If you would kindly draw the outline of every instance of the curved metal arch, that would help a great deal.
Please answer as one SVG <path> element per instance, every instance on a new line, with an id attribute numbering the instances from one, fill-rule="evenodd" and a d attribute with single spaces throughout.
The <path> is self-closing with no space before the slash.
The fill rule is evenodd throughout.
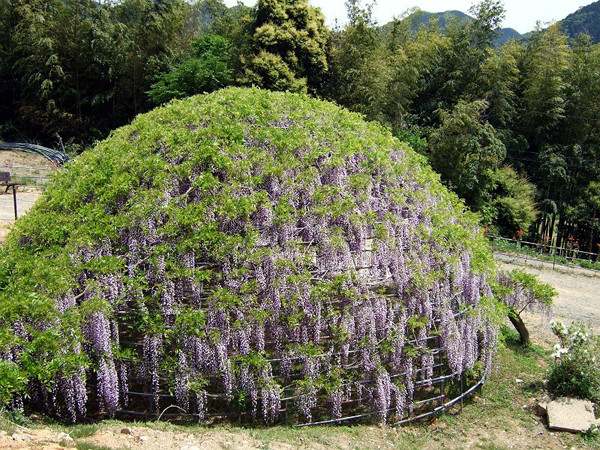
<path id="1" fill-rule="evenodd" d="M 24 143 L 0 142 L 0 150 L 16 150 L 34 154 L 37 154 L 58 165 L 63 165 L 69 161 L 69 156 L 63 152 L 53 149 L 41 146 L 36 144 Z"/>

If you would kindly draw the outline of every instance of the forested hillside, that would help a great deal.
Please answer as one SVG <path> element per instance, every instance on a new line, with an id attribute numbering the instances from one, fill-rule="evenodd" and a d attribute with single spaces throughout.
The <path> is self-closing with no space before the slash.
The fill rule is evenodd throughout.
<path id="1" fill-rule="evenodd" d="M 560 21 L 561 31 L 571 38 L 575 38 L 581 34 L 588 34 L 594 43 L 600 42 L 600 0 L 589 5 L 582 7 L 565 18 Z M 462 25 L 475 19 L 462 11 L 453 10 L 438 12 L 429 12 L 417 9 L 407 14 L 403 20 L 407 21 L 410 25 L 411 30 L 416 33 L 421 28 L 433 24 L 437 25 L 441 31 L 445 31 L 451 23 L 456 22 Z M 499 28 L 494 42 L 496 46 L 501 46 L 511 40 L 526 40 L 530 37 L 532 33 L 521 34 L 513 28 Z M 394 23 L 388 23 L 381 28 L 385 31 L 389 31 Z"/>
<path id="2" fill-rule="evenodd" d="M 135 116 L 171 99 L 216 90 L 229 85 L 252 85 L 274 90 L 303 92 L 332 101 L 385 125 L 427 158 L 447 186 L 458 193 L 491 231 L 598 252 L 600 240 L 600 47 L 587 34 L 570 39 L 557 24 L 534 32 L 526 42 L 512 41 L 496 46 L 505 11 L 499 0 L 483 0 L 468 11 L 473 20 L 448 20 L 443 31 L 438 23 L 421 20 L 398 20 L 388 25 L 385 36 L 372 18 L 371 11 L 356 0 L 347 1 L 349 23 L 340 29 L 329 29 L 322 14 L 305 0 L 260 0 L 256 7 L 226 7 L 221 0 L 124 0 L 105 2 L 90 0 L 8 0 L 0 3 L 0 135 L 1 139 L 33 140 L 52 146 L 64 145 L 73 154 Z M 579 11 L 579 15 L 598 8 L 598 3 Z"/>
<path id="3" fill-rule="evenodd" d="M 455 10 L 433 13 L 417 9 L 402 19 L 408 22 L 413 33 L 418 32 L 421 28 L 434 24 L 439 27 L 440 31 L 445 31 L 454 22 L 463 25 L 475 19 L 463 12 Z M 497 35 L 494 41 L 495 46 L 500 46 L 512 39 L 517 40 L 522 39 L 522 35 L 512 28 L 498 28 Z M 393 26 L 393 22 L 382 26 L 384 32 L 390 30 Z"/>
<path id="4" fill-rule="evenodd" d="M 561 28 L 563 32 L 572 37 L 576 36 L 583 33 L 590 35 L 594 43 L 600 42 L 600 1 L 597 1 L 581 8 L 577 11 L 571 14 L 561 21 Z"/>

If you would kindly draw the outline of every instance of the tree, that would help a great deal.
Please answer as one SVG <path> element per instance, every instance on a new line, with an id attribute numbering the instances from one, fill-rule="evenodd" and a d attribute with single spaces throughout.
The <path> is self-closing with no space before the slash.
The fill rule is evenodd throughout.
<path id="1" fill-rule="evenodd" d="M 328 95 L 333 98 L 340 104 L 365 115 L 373 120 L 378 119 L 385 122 L 384 110 L 389 79 L 390 67 L 387 49 L 372 20 L 372 5 L 362 8 L 357 0 L 348 0 L 346 5 L 349 23 L 344 30 L 336 32 L 332 40 L 332 71 L 328 86 Z"/>
<path id="2" fill-rule="evenodd" d="M 250 37 L 250 25 L 253 19 L 254 9 L 246 6 L 241 3 L 229 8 L 220 0 L 199 0 L 191 6 L 189 14 L 186 20 L 186 32 L 195 39 L 203 35 L 209 34 L 221 36 L 232 43 L 228 52 L 231 58 L 230 64 L 236 75 L 242 72 L 241 56 L 249 51 Z"/>
<path id="3" fill-rule="evenodd" d="M 441 57 L 449 43 L 449 39 L 438 32 L 435 27 L 429 28 L 422 27 L 412 38 L 403 40 L 399 45 L 393 45 L 395 39 L 391 38 L 390 54 L 387 61 L 389 73 L 386 88 L 378 90 L 378 95 L 383 98 L 384 109 L 387 121 L 397 135 L 402 135 L 406 129 L 418 127 L 424 123 L 420 116 L 414 113 L 419 109 L 419 104 L 424 98 L 423 92 L 427 90 L 431 81 L 430 74 L 442 63 Z M 386 71 L 379 70 L 374 73 L 386 74 Z"/>
<path id="4" fill-rule="evenodd" d="M 8 24 L 7 39 L 1 48 L 9 51 L 2 59 L 2 70 L 13 75 L 5 79 L 10 81 L 10 109 L 14 111 L 14 136 L 20 128 L 29 139 L 39 139 L 44 143 L 55 144 L 58 133 L 66 140 L 88 143 L 105 135 L 109 130 L 127 120 L 134 114 L 147 108 L 145 94 L 154 78 L 176 55 L 176 49 L 185 49 L 185 38 L 182 31 L 188 5 L 182 0 L 122 0 L 117 3 L 88 0 L 11 0 L 3 3 L 0 11 L 2 24 Z M 6 11 L 4 3 L 10 4 Z"/>
<path id="5" fill-rule="evenodd" d="M 148 94 L 153 103 L 158 104 L 164 103 L 174 98 L 181 98 L 205 92 L 210 92 L 230 85 L 233 81 L 233 70 L 231 66 L 231 43 L 225 38 L 215 35 L 206 35 L 196 40 L 192 45 L 193 49 L 193 55 L 171 70 L 159 76 L 157 81 L 153 84 Z"/>
<path id="6" fill-rule="evenodd" d="M 537 218 L 538 212 L 536 207 L 535 186 L 522 176 L 517 173 L 510 167 L 502 167 L 491 172 L 491 186 L 482 210 L 485 211 L 484 217 L 488 225 L 492 225 L 500 235 L 513 236 L 520 230 L 527 231 Z"/>
<path id="7" fill-rule="evenodd" d="M 122 0 L 112 9 L 113 19 L 126 27 L 128 37 L 124 50 L 124 59 L 123 64 L 115 68 L 119 80 L 118 87 L 119 104 L 124 108 L 123 114 L 129 117 L 147 109 L 147 92 L 158 75 L 168 69 L 171 63 L 181 57 L 189 48 L 189 36 L 182 33 L 189 10 L 189 5 L 183 0 Z"/>
<path id="8" fill-rule="evenodd" d="M 307 0 L 259 0 L 255 10 L 255 17 L 250 27 L 251 35 L 248 54 L 244 56 L 244 73 L 242 77 L 242 83 L 277 90 L 304 91 L 308 89 L 312 92 L 322 83 L 324 77 L 328 71 L 327 48 L 329 33 L 324 23 L 324 18 L 320 10 L 309 6 Z"/>
<path id="9" fill-rule="evenodd" d="M 498 272 L 497 283 L 494 287 L 494 294 L 506 307 L 509 319 L 519 334 L 520 340 L 520 344 L 525 347 L 530 346 L 530 335 L 522 316 L 523 312 L 544 312 L 549 313 L 554 300 L 557 295 L 557 291 L 550 285 L 539 281 L 536 276 L 519 270 L 514 270 L 510 272 Z"/>
<path id="10" fill-rule="evenodd" d="M 489 48 L 487 52 L 488 56 L 482 65 L 479 79 L 480 97 L 488 102 L 487 116 L 490 123 L 497 129 L 511 129 L 517 113 L 518 102 L 517 93 L 521 75 L 519 67 L 523 49 L 522 45 L 516 42 L 510 42 L 497 50 Z"/>
<path id="11" fill-rule="evenodd" d="M 505 158 L 506 150 L 504 145 L 498 137 L 495 130 L 488 122 L 483 119 L 483 115 L 488 105 L 485 101 L 464 102 L 460 101 L 452 111 L 439 111 L 441 126 L 432 132 L 429 141 L 429 154 L 431 163 L 434 169 L 440 173 L 444 182 L 449 186 L 475 210 L 479 210 L 492 183 L 491 176 L 493 170 L 497 169 Z"/>
<path id="12" fill-rule="evenodd" d="M 532 37 L 526 49 L 524 74 L 525 76 L 523 98 L 525 109 L 524 122 L 526 130 L 525 134 L 530 138 L 530 143 L 535 146 L 548 139 L 549 135 L 555 132 L 557 126 L 565 115 L 566 100 L 565 96 L 567 86 L 565 77 L 569 61 L 569 50 L 566 36 L 561 33 L 558 26 L 554 25 L 544 31 L 538 30 Z"/>
<path id="13" fill-rule="evenodd" d="M 106 119 L 106 109 L 110 104 L 113 93 L 113 79 L 111 69 L 114 56 L 120 48 L 118 44 L 122 29 L 110 20 L 108 6 L 89 0 L 82 0 L 65 2 L 56 0 L 46 2 L 14 0 L 13 7 L 18 18 L 11 37 L 13 50 L 11 68 L 14 72 L 16 93 L 13 106 L 17 109 L 18 126 L 36 131 L 37 136 L 52 137 L 59 133 L 80 138 L 84 134 L 107 125 Z M 100 119 L 98 123 L 93 120 L 94 116 Z"/>

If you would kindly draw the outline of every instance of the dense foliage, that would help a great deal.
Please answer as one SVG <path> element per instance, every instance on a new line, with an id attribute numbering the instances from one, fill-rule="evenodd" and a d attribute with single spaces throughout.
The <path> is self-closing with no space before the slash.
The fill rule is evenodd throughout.
<path id="1" fill-rule="evenodd" d="M 245 67 L 242 81 L 247 84 L 273 89 L 305 92 L 309 87 L 313 92 L 321 83 L 328 70 L 327 54 L 326 49 L 329 37 L 329 30 L 325 27 L 324 18 L 320 10 L 309 6 L 308 0 L 259 0 L 255 10 L 255 17 L 251 27 L 251 35 L 248 54 L 244 55 Z"/>
<path id="2" fill-rule="evenodd" d="M 595 34 L 594 22 L 587 19 L 598 10 L 598 2 L 582 9 L 560 23 L 528 34 L 526 39 L 497 44 L 508 36 L 502 26 L 504 11 L 500 0 L 482 0 L 469 11 L 470 17 L 454 12 L 432 15 L 417 11 L 382 26 L 373 22 L 371 7 L 358 0 L 347 0 L 348 23 L 329 30 L 320 11 L 304 1 L 260 0 L 253 9 L 240 4 L 228 9 L 221 0 L 122 0 L 107 2 L 92 0 L 6 0 L 0 3 L 0 112 L 0 135 L 3 139 L 36 140 L 53 147 L 63 144 L 74 153 L 151 107 L 173 98 L 212 91 L 228 84 L 252 85 L 275 90 L 308 91 L 380 122 L 427 157 L 446 185 L 455 190 L 493 233 L 594 252 L 600 250 L 600 216 L 594 194 L 600 174 L 600 79 L 600 44 L 594 44 L 594 36 L 578 35 L 579 30 Z"/>
<path id="3" fill-rule="evenodd" d="M 576 36 L 583 33 L 590 35 L 596 43 L 600 42 L 600 1 L 596 1 L 588 5 L 582 7 L 562 20 L 560 23 L 562 30 L 570 36 Z"/>
<path id="4" fill-rule="evenodd" d="M 192 43 L 192 55 L 176 66 L 170 71 L 160 75 L 150 89 L 148 95 L 155 104 L 162 104 L 174 98 L 184 98 L 198 93 L 211 92 L 230 85 L 233 81 L 234 74 L 232 66 L 232 45 L 230 40 L 218 35 L 206 35 L 199 38 Z"/>
<path id="5" fill-rule="evenodd" d="M 332 41 L 331 80 L 326 95 L 349 108 L 388 125 L 398 136 L 417 135 L 409 140 L 418 144 L 446 185 L 457 191 L 472 209 L 481 213 L 484 223 L 510 237 L 526 235 L 531 240 L 597 252 L 600 244 L 600 222 L 588 194 L 594 181 L 600 178 L 600 134 L 596 125 L 600 119 L 600 81 L 598 70 L 600 47 L 585 35 L 569 40 L 557 25 L 532 33 L 526 42 L 510 42 L 499 48 L 493 47 L 504 12 L 499 1 L 487 0 L 476 5 L 471 12 L 475 19 L 464 23 L 449 21 L 442 33 L 435 23 L 414 31 L 409 17 L 384 27 L 383 34 L 372 21 L 369 8 L 357 10 L 353 1 L 349 25 L 336 33 Z M 519 178 L 533 183 L 533 189 L 511 190 L 498 189 L 499 182 L 508 182 L 506 166 L 512 168 Z M 527 214 L 521 214 L 519 205 L 526 205 Z M 500 204 L 504 212 L 498 214 Z"/>
<path id="6" fill-rule="evenodd" d="M 400 419 L 411 411 L 416 388 L 431 384 L 438 363 L 457 376 L 481 361 L 489 370 L 495 338 L 489 280 L 494 261 L 474 216 L 442 185 L 423 159 L 382 128 L 334 105 L 297 94 L 234 88 L 175 102 L 138 117 L 71 163 L 57 176 L 30 213 L 19 220 L 0 253 L 0 400 L 75 421 L 98 409 L 109 416 L 125 407 L 158 412 L 173 396 L 180 407 L 200 418 L 239 410 L 268 423 L 278 420 L 282 398 L 289 399 L 287 414 L 302 421 L 371 410 L 382 421 Z M 148 392 L 149 402 L 143 406 L 131 392 Z"/>

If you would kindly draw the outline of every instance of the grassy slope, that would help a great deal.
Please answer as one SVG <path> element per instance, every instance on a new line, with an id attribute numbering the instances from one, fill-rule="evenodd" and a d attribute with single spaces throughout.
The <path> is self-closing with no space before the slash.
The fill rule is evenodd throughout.
<path id="1" fill-rule="evenodd" d="M 464 405 L 430 423 L 417 424 L 397 429 L 367 425 L 305 428 L 301 429 L 284 426 L 268 428 L 245 428 L 233 426 L 176 426 L 171 424 L 150 422 L 132 424 L 115 421 L 106 421 L 99 424 L 67 427 L 42 421 L 27 420 L 24 424 L 30 427 L 48 427 L 69 433 L 75 440 L 80 449 L 98 450 L 106 447 L 95 436 L 112 429 L 116 438 L 126 439 L 118 431 L 126 425 L 141 433 L 159 430 L 170 435 L 192 435 L 200 441 L 209 440 L 216 443 L 218 448 L 234 448 L 242 445 L 268 449 L 295 448 L 342 448 L 346 449 L 385 448 L 471 448 L 492 449 L 515 448 L 557 448 L 574 447 L 600 448 L 600 438 L 559 433 L 549 433 L 538 416 L 533 413 L 534 406 L 543 393 L 543 381 L 550 352 L 537 346 L 522 351 L 516 344 L 516 335 L 505 332 L 505 340 L 498 353 L 498 368 L 482 392 Z M 10 432 L 15 431 L 15 425 L 5 419 L 0 424 L 0 428 Z M 517 383 L 517 378 L 524 382 Z"/>

